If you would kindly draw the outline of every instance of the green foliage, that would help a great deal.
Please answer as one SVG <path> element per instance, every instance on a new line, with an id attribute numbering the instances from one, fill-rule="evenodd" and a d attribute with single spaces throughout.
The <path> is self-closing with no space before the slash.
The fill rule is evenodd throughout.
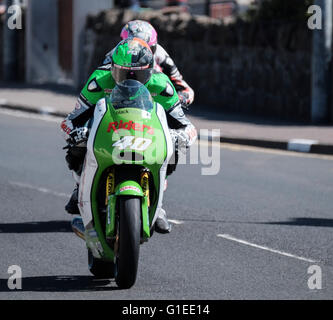
<path id="1" fill-rule="evenodd" d="M 254 21 L 279 20 L 288 20 L 299 21 L 304 20 L 308 16 L 307 11 L 309 7 L 313 4 L 314 0 L 261 0 L 252 6 L 247 12 L 244 17 L 247 20 Z"/>

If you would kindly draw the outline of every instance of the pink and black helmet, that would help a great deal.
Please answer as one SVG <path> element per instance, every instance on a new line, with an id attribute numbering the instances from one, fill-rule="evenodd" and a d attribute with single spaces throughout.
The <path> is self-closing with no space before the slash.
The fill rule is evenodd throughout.
<path id="1" fill-rule="evenodd" d="M 153 53 L 155 53 L 156 49 L 157 41 L 157 33 L 153 26 L 148 22 L 141 20 L 134 20 L 129 22 L 123 27 L 123 28 L 121 32 L 120 37 L 124 40 L 130 37 L 134 37 L 139 38 L 145 41 L 150 47 Z"/>

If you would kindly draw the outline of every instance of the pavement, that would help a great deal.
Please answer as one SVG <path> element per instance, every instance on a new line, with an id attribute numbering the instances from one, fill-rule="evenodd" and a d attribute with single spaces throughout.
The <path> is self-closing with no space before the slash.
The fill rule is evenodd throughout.
<path id="1" fill-rule="evenodd" d="M 208 110 L 205 106 L 193 105 L 187 114 L 198 130 L 205 129 L 210 131 L 207 132 L 201 131 L 201 139 L 207 136 L 212 139 L 218 139 L 222 142 L 268 148 L 323 154 L 333 154 L 333 126 L 326 125 L 308 125 L 299 123 L 295 123 L 234 114 L 229 114 Z M 59 116 L 64 117 L 73 110 L 79 92 L 67 86 L 55 86 L 49 85 L 31 86 L 24 84 L 8 84 L 0 83 L 0 108 L 4 108 Z M 213 129 L 218 130 L 215 137 Z"/>
<path id="2" fill-rule="evenodd" d="M 87 261 L 87 250 L 84 242 L 73 234 L 70 228 L 71 217 L 63 209 L 75 184 L 65 163 L 62 137 L 59 130 L 60 118 L 39 116 L 26 113 L 0 110 L 0 277 L 0 300 L 46 300 L 50 299 L 111 300 L 146 300 L 199 300 L 259 299 L 328 300 L 333 299 L 332 202 L 333 180 L 332 157 L 328 156 L 214 144 L 213 152 L 221 169 L 214 175 L 203 175 L 202 171 L 208 162 L 200 156 L 202 164 L 179 164 L 175 173 L 170 176 L 163 203 L 173 227 L 172 233 L 165 235 L 154 233 L 151 239 L 140 247 L 139 269 L 136 283 L 130 290 L 118 290 L 114 280 L 96 279 L 89 273 Z M 8 280 L 11 274 L 7 269 L 14 264 L 22 269 L 22 288 L 15 290 L 8 287 Z M 191 148 L 189 152 L 194 157 L 199 157 L 196 151 Z"/>

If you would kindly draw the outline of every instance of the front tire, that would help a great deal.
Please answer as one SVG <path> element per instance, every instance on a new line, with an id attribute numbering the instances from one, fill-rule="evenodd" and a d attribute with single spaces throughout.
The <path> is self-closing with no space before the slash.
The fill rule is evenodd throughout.
<path id="1" fill-rule="evenodd" d="M 96 278 L 105 279 L 114 278 L 115 272 L 115 266 L 113 262 L 105 261 L 95 258 L 92 253 L 90 249 L 88 249 L 88 266 L 89 270 Z"/>
<path id="2" fill-rule="evenodd" d="M 140 198 L 120 197 L 119 202 L 119 219 L 118 236 L 119 234 L 118 253 L 116 259 L 116 271 L 115 280 L 119 288 L 127 289 L 133 286 L 136 280 L 138 266 L 141 230 L 141 205 Z"/>

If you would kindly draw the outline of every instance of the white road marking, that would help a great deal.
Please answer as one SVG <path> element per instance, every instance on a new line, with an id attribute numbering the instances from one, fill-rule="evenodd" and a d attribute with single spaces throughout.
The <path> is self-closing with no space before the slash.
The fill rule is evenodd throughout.
<path id="1" fill-rule="evenodd" d="M 217 236 L 222 238 L 240 243 L 246 245 L 254 247 L 260 249 L 265 250 L 270 252 L 279 254 L 285 256 L 308 262 L 313 263 L 319 262 L 318 261 L 299 256 L 285 252 L 278 250 L 269 248 L 265 246 L 258 245 L 244 240 L 238 239 L 230 235 L 226 234 L 218 234 Z"/>
<path id="2" fill-rule="evenodd" d="M 41 187 L 37 187 L 29 184 L 19 182 L 9 181 L 9 184 L 23 188 L 34 190 L 44 193 L 53 195 L 55 196 L 67 198 L 70 197 L 70 194 L 63 193 L 57 192 L 54 191 L 46 188 Z"/>
<path id="3" fill-rule="evenodd" d="M 185 222 L 183 221 L 171 219 L 168 219 L 168 221 L 174 224 L 179 225 L 183 224 Z"/>
<path id="4" fill-rule="evenodd" d="M 320 143 L 319 142 L 315 140 L 303 139 L 292 139 L 288 141 L 288 144 L 287 149 L 293 151 L 306 152 L 310 152 L 311 148 L 312 145 L 316 144 Z"/>

